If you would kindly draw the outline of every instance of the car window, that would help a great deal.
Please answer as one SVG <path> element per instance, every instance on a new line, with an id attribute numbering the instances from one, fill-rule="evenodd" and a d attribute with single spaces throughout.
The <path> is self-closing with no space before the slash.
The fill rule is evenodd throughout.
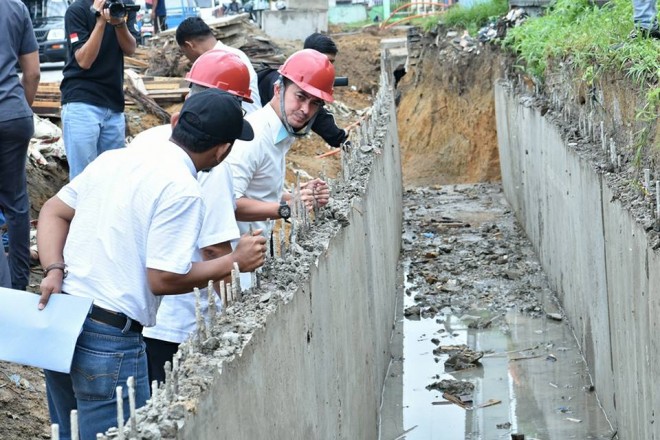
<path id="1" fill-rule="evenodd" d="M 64 0 L 58 1 L 54 0 L 50 0 L 47 5 L 45 17 L 63 17 L 69 4 Z"/>
<path id="2" fill-rule="evenodd" d="M 46 17 L 64 17 L 67 8 L 71 2 L 71 0 L 23 0 L 27 7 L 33 20 L 40 19 Z"/>

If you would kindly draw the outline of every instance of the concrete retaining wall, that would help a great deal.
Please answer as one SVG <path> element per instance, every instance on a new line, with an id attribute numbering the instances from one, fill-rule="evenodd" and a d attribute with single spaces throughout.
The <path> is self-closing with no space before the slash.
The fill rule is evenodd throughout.
<path id="1" fill-rule="evenodd" d="M 365 21 L 368 17 L 368 13 L 366 5 L 362 4 L 350 4 L 348 5 L 343 4 L 330 8 L 328 12 L 328 22 L 334 24 L 353 23 Z"/>
<path id="2" fill-rule="evenodd" d="M 622 440 L 660 438 L 660 426 L 655 421 L 655 412 L 660 413 L 660 401 L 653 391 L 660 369 L 657 331 L 660 317 L 660 259 L 650 247 L 643 227 L 635 222 L 608 187 L 602 175 L 595 172 L 592 165 L 563 140 L 557 127 L 519 96 L 500 83 L 495 91 L 498 139 L 504 191 L 536 250 L 552 286 L 556 289 L 591 371 L 595 388 L 605 412 Z"/>
<path id="3" fill-rule="evenodd" d="M 240 357 L 225 366 L 195 411 L 186 421 L 179 439 L 311 439 L 315 438 L 350 439 L 373 439 L 377 438 L 379 405 L 385 373 L 390 358 L 388 345 L 393 321 L 396 288 L 395 271 L 398 259 L 401 225 L 401 189 L 397 139 L 386 139 L 384 153 L 376 160 L 364 196 L 353 200 L 348 220 L 350 224 L 335 235 L 306 280 L 302 280 L 290 302 L 282 305 L 268 319 L 266 325 L 254 334 Z M 388 132 L 396 134 L 395 124 Z"/>
<path id="4" fill-rule="evenodd" d="M 271 37 L 276 38 L 295 40 L 303 40 L 312 33 L 319 32 L 327 32 L 328 28 L 328 13 L 327 8 L 325 10 L 311 9 L 288 9 L 281 11 L 263 11 L 261 24 L 263 31 Z"/>

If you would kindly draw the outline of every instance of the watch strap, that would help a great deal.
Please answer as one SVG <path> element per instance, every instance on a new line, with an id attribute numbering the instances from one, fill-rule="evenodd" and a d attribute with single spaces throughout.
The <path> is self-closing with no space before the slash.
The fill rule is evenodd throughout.
<path id="1" fill-rule="evenodd" d="M 62 277 L 66 278 L 67 274 L 67 265 L 64 263 L 54 263 L 50 265 L 49 265 L 44 269 L 44 273 L 43 276 L 46 277 L 50 271 L 55 270 L 62 270 L 64 276 Z"/>
<path id="2" fill-rule="evenodd" d="M 282 219 L 287 220 L 291 217 L 291 209 L 289 205 L 285 201 L 281 201 L 278 210 L 278 214 Z"/>

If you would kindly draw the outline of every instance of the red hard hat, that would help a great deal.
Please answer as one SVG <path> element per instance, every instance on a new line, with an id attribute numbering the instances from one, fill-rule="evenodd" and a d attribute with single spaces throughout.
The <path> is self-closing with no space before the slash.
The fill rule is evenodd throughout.
<path id="1" fill-rule="evenodd" d="M 303 90 L 308 93 L 324 101 L 332 103 L 334 101 L 333 94 L 333 88 L 335 77 L 335 70 L 333 65 L 324 54 L 312 49 L 303 49 L 291 55 L 279 69 L 279 73 L 290 80 Z"/>
<path id="2" fill-rule="evenodd" d="M 237 55 L 221 49 L 214 49 L 204 53 L 195 61 L 186 77 L 188 81 L 205 87 L 221 89 L 239 97 L 244 101 L 252 103 L 250 87 L 250 78 L 248 68 L 244 63 Z"/>

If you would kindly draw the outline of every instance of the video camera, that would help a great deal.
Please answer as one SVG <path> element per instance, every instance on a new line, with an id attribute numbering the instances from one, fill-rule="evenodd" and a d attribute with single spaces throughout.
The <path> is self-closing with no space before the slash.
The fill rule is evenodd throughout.
<path id="1" fill-rule="evenodd" d="M 333 86 L 334 85 L 336 87 L 348 86 L 348 77 L 335 77 Z"/>
<path id="2" fill-rule="evenodd" d="M 106 0 L 104 7 L 104 9 L 109 9 L 110 15 L 113 18 L 121 18 L 125 17 L 128 12 L 136 12 L 140 10 L 140 5 L 126 4 L 119 0 Z"/>

